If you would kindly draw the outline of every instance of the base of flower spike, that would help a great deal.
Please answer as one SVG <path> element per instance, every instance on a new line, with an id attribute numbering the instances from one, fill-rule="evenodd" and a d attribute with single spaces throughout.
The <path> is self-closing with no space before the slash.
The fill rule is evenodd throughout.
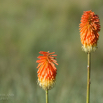
<path id="1" fill-rule="evenodd" d="M 41 87 L 45 90 L 49 90 L 49 89 L 53 88 L 54 84 L 55 84 L 55 80 L 54 79 L 52 80 L 44 80 L 46 79 L 39 80 L 38 78 L 38 83 L 40 87 Z"/>
<path id="2" fill-rule="evenodd" d="M 97 45 L 95 44 L 93 45 L 83 45 L 82 48 L 83 51 L 88 52 L 96 51 L 97 47 Z"/>

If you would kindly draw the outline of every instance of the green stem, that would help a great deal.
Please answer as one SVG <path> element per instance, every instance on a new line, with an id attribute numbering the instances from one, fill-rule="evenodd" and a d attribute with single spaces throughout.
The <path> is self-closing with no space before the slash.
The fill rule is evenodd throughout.
<path id="1" fill-rule="evenodd" d="M 87 96 L 86 103 L 90 103 L 90 76 L 91 64 L 90 66 L 91 62 L 91 55 L 89 51 L 88 53 L 88 58 L 87 71 Z"/>
<path id="2" fill-rule="evenodd" d="M 46 103 L 48 103 L 48 88 L 46 91 Z"/>

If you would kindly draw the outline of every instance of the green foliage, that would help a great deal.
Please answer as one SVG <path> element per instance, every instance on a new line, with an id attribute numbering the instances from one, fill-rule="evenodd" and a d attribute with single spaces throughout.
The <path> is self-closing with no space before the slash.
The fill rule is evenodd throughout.
<path id="1" fill-rule="evenodd" d="M 56 84 L 53 89 L 49 91 L 49 103 L 85 103 L 86 97 L 86 76 L 87 72 L 86 68 L 87 64 L 87 55 L 81 50 L 81 46 L 79 32 L 79 25 L 81 17 L 84 11 L 91 10 L 98 14 L 100 18 L 101 26 L 103 23 L 102 13 L 103 9 L 102 4 L 103 4 L 103 0 L 85 0 L 87 1 L 80 0 L 76 1 L 70 0 L 41 0 L 1 0 L 0 3 L 0 103 L 45 103 L 45 92 L 37 84 L 37 72 L 36 65 L 37 67 L 36 61 L 40 51 L 47 51 L 54 52 L 58 55 L 57 57 L 57 61 L 59 65 L 57 67 L 57 73 Z M 98 44 L 98 48 L 96 52 L 92 54 L 91 89 L 91 103 L 101 103 L 103 100 L 103 94 L 102 90 L 103 84 L 103 55 L 102 40 L 103 38 L 102 33 L 102 29 L 99 34 L 100 36 Z"/>

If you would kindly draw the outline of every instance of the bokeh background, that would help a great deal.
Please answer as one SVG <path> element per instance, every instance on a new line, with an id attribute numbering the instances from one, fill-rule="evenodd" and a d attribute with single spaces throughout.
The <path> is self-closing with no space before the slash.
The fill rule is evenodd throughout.
<path id="1" fill-rule="evenodd" d="M 86 93 L 87 59 L 87 54 L 81 50 L 81 45 L 79 31 L 79 25 L 81 17 L 84 11 L 92 10 L 99 15 L 101 27 L 101 31 L 99 32 L 100 36 L 98 43 L 98 48 L 96 52 L 92 53 L 92 60 L 91 64 L 92 68 L 91 73 L 91 103 L 103 103 L 103 37 L 102 32 L 103 32 L 102 28 L 103 22 L 103 0 L 0 0 L 0 103 L 45 103 L 45 91 L 37 85 L 37 68 L 36 70 L 37 65 L 36 61 L 40 51 L 47 51 L 54 52 L 58 55 L 57 57 L 57 61 L 59 65 L 55 67 L 57 67 L 57 71 L 56 84 L 53 89 L 49 91 L 49 103 L 85 103 L 86 99 Z"/>

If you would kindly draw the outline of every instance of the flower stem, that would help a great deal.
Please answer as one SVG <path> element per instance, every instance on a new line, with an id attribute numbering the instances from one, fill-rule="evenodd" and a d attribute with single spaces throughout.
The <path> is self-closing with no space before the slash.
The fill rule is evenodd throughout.
<path id="1" fill-rule="evenodd" d="M 92 53 L 88 52 L 88 59 L 87 63 L 88 61 L 87 68 L 87 96 L 86 103 L 90 103 L 90 76 L 91 64 L 91 54 Z"/>
<path id="2" fill-rule="evenodd" d="M 46 103 L 48 103 L 48 88 L 46 91 Z"/>

